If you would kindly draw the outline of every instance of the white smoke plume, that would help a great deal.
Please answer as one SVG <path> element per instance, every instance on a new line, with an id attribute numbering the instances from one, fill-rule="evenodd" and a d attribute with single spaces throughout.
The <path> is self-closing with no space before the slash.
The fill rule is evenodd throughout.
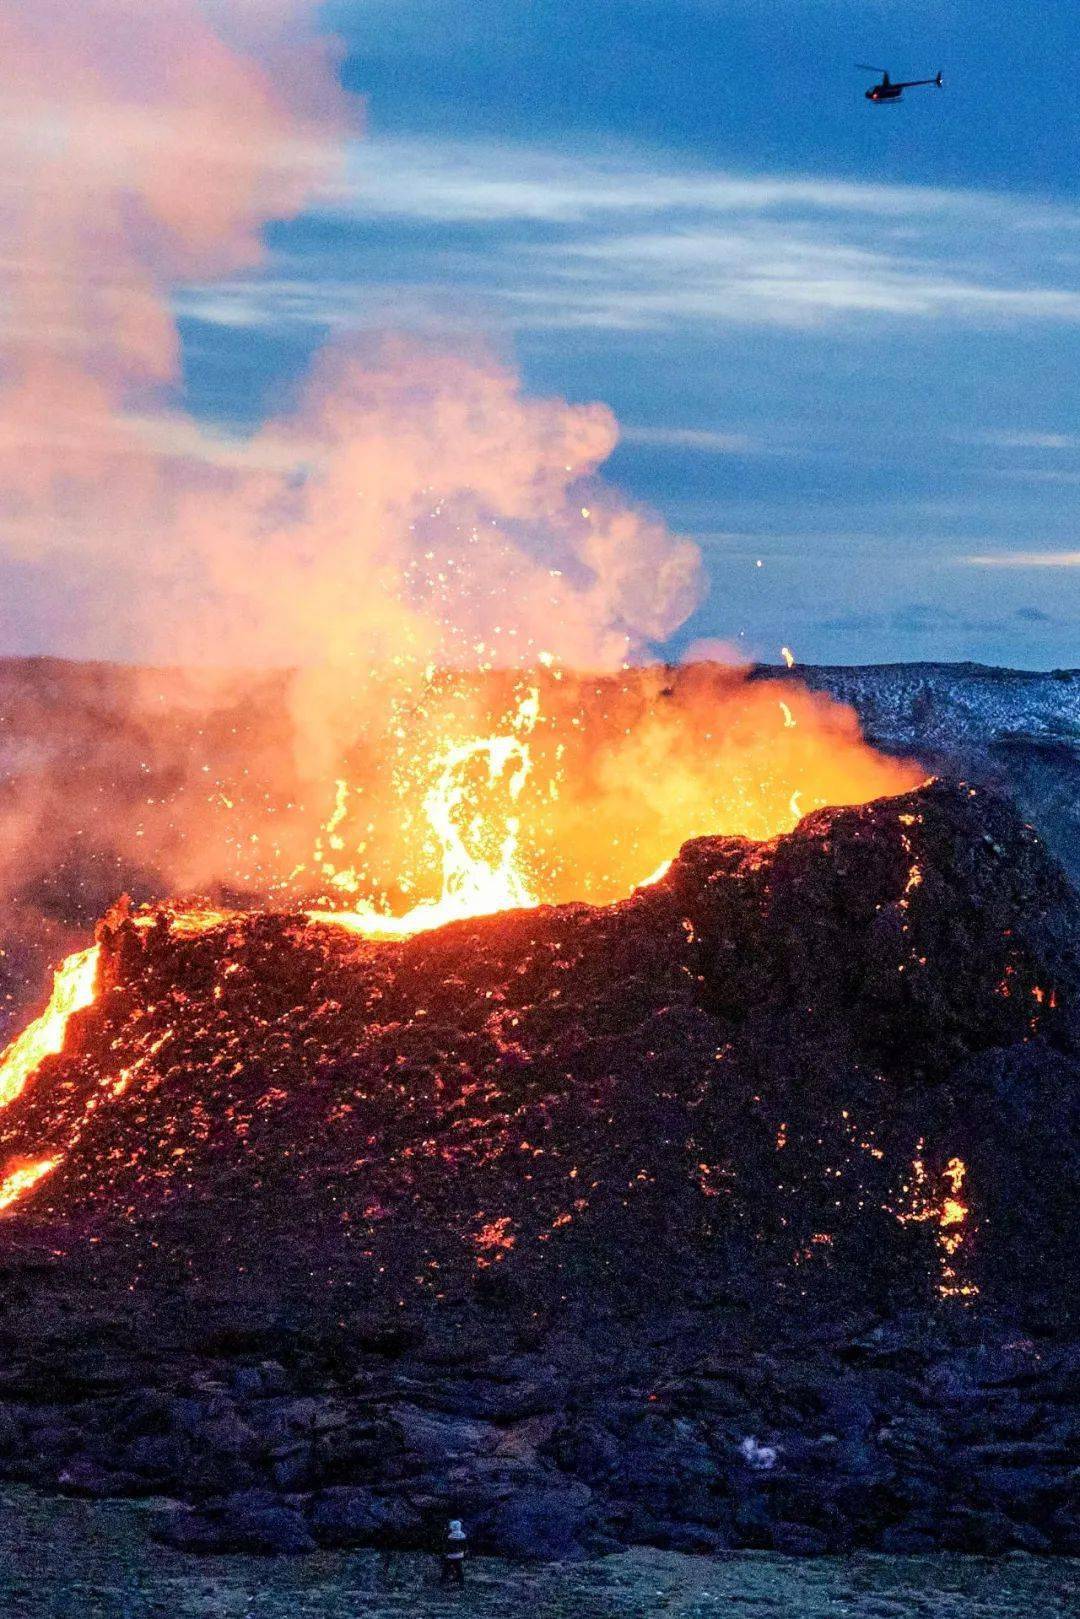
<path id="1" fill-rule="evenodd" d="M 11 583 L 0 616 L 5 642 L 88 655 L 242 664 L 347 661 L 354 670 L 398 657 L 510 662 L 543 647 L 570 661 L 609 666 L 673 630 L 693 605 L 700 585 L 696 550 L 595 483 L 617 433 L 607 410 L 526 397 L 512 371 L 481 351 L 451 353 L 389 339 L 360 354 L 333 350 L 318 357 L 298 411 L 266 425 L 243 455 L 222 455 L 195 422 L 170 403 L 180 376 L 180 346 L 169 295 L 178 282 L 234 273 L 259 263 L 264 225 L 296 213 L 331 175 L 360 116 L 339 88 L 335 43 L 319 34 L 314 0 L 5 0 L 0 9 L 0 261 L 0 566 Z"/>

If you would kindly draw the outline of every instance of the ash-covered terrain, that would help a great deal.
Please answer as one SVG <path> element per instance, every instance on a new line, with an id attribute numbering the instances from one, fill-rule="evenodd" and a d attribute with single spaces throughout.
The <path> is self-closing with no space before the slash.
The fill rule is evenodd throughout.
<path id="1" fill-rule="evenodd" d="M 478 1547 L 515 1555 L 565 1556 L 639 1542 L 677 1549 L 1076 1551 L 1076 1209 L 1080 902 L 1035 833 L 991 793 L 941 782 L 857 808 L 819 812 L 769 844 L 717 838 L 690 843 L 661 882 L 610 908 L 552 907 L 458 924 L 402 943 L 373 945 L 294 913 L 236 915 L 205 926 L 114 911 L 102 931 L 99 995 L 0 1120 L 8 1161 L 48 1166 L 0 1227 L 0 1466 L 9 1477 L 87 1493 L 173 1495 L 158 1532 L 186 1547 L 286 1550 L 354 1544 L 424 1544 L 447 1514 L 467 1517 Z"/>

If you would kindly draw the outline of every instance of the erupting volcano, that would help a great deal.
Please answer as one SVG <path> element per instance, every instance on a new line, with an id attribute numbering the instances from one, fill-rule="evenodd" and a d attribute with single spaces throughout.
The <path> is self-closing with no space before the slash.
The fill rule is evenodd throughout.
<path id="1" fill-rule="evenodd" d="M 792 828 L 804 813 L 826 803 L 859 802 L 876 790 L 909 784 L 919 772 L 876 754 L 862 742 L 848 710 L 788 688 L 782 698 L 765 683 L 750 684 L 736 671 L 689 669 L 659 691 L 647 673 L 590 683 L 568 679 L 558 670 L 547 678 L 547 716 L 538 684 L 517 683 L 502 733 L 462 740 L 453 733 L 479 706 L 477 682 L 428 674 L 423 688 L 395 698 L 383 735 L 397 738 L 389 761 L 366 762 L 366 781 L 337 780 L 334 809 L 314 841 L 312 861 L 293 868 L 288 884 L 307 875 L 337 903 L 309 908 L 306 919 L 376 941 L 399 940 L 456 922 L 588 895 L 612 900 L 661 879 L 685 839 L 719 829 L 764 839 Z M 94 1002 L 101 954 L 91 946 L 75 953 L 58 969 L 49 1005 L 0 1056 L 0 1108 L 16 1100 L 46 1058 L 62 1052 L 69 1020 Z M 133 917 L 142 930 L 164 920 L 174 936 L 191 937 L 241 918 L 212 907 L 172 902 Z M 10 1166 L 0 1183 L 0 1209 L 30 1195 L 60 1158 Z M 387 864 L 378 842 L 379 817 L 396 822 L 403 864 L 380 904 L 367 892 Z M 400 913 L 386 908 L 386 894 L 408 895 L 433 877 L 441 886 Z M 130 1069 L 117 1076 L 118 1093 L 127 1087 Z"/>
<path id="2" fill-rule="evenodd" d="M 1033 1543 L 1024 1508 L 968 1454 L 946 1392 L 974 1377 L 992 1441 L 1002 1389 L 1019 1378 L 1044 1472 L 1042 1542 L 1073 1546 L 1059 1397 L 1070 1303 L 1067 1212 L 1076 1189 L 1077 901 L 1033 834 L 992 797 L 945 783 L 809 815 L 772 838 L 697 837 L 649 884 L 607 904 L 551 903 L 530 883 L 525 798 L 542 711 L 530 697 L 507 732 L 433 756 L 422 801 L 447 874 L 443 898 L 394 911 L 117 906 L 59 976 L 51 1009 L 7 1051 L 0 1128 L 9 1376 L 35 1389 L 59 1351 L 83 1403 L 61 1459 L 8 1447 L 16 1472 L 93 1490 L 168 1489 L 196 1503 L 163 1527 L 182 1544 L 255 1546 L 423 1538 L 427 1514 L 467 1506 L 483 1543 L 513 1551 L 646 1541 L 827 1546 Z M 315 852 L 322 878 L 338 876 L 349 800 L 343 791 Z M 327 1429 L 289 1430 L 312 1393 L 326 1406 Z M 527 1517 L 536 1501 L 559 1502 L 554 1531 Z M 913 1412 L 931 1403 L 938 1425 L 912 1440 Z M 764 1437 L 779 1460 L 766 1472 L 747 1436 Z M 974 1322 L 985 1358 L 965 1359 Z M 60 1348 L 77 1322 L 79 1354 Z"/>
<path id="3" fill-rule="evenodd" d="M 990 210 L 800 175 L 744 177 L 558 145 L 509 148 L 462 117 L 446 150 L 399 125 L 367 163 L 353 70 L 400 77 L 397 22 L 319 0 L 171 0 L 166 4 L 0 5 L 0 136 L 9 159 L 0 218 L 0 558 L 9 649 L 70 656 L 0 660 L 0 1477 L 89 1495 L 157 1497 L 156 1533 L 179 1548 L 279 1552 L 348 1545 L 431 1546 L 441 1520 L 463 1518 L 475 1549 L 560 1559 L 642 1543 L 679 1549 L 1080 1551 L 1075 1495 L 1080 901 L 1042 842 L 965 753 L 934 752 L 936 697 L 919 688 L 920 746 L 829 695 L 866 671 L 801 670 L 781 635 L 842 649 L 848 635 L 1033 635 L 1056 620 L 1025 595 L 1008 624 L 972 624 L 993 556 L 956 556 L 950 610 L 909 601 L 908 549 L 949 560 L 908 524 L 938 509 L 927 442 L 887 429 L 903 468 L 874 462 L 875 535 L 826 535 L 825 435 L 780 417 L 757 383 L 763 357 L 849 311 L 848 343 L 872 320 L 1070 320 L 1068 297 L 1009 271 L 985 288 L 878 252 L 885 218 L 982 230 Z M 1004 393 L 993 433 L 941 432 L 954 455 L 1067 454 L 1065 432 L 1011 433 Z M 642 412 L 624 436 L 625 494 L 605 476 L 620 427 L 590 392 L 616 332 L 620 396 Z M 696 325 L 723 312 L 754 368 L 724 397 Z M 1039 745 L 1074 743 L 1064 674 L 1035 726 Z M 323 30 L 329 10 L 344 28 L 393 28 L 393 47 L 342 52 Z M 394 230 L 424 255 L 393 289 Z M 710 637 L 736 633 L 739 647 L 780 654 L 768 670 Z M 860 396 L 837 397 L 836 434 L 857 419 Z M 510 353 L 516 324 L 530 333 L 523 377 Z M 1044 834 L 1061 849 L 1074 817 L 1056 813 Z M 871 541 L 900 556 L 887 589 Z M 549 6 L 528 48 L 556 28 Z"/>

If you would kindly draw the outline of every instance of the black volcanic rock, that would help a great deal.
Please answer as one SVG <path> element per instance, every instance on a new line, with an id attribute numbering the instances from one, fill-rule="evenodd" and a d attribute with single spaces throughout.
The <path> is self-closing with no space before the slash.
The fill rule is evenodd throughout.
<path id="1" fill-rule="evenodd" d="M 1022 671 L 965 663 L 908 663 L 875 666 L 799 667 L 795 672 L 780 671 L 778 676 L 850 704 L 858 714 L 862 730 L 875 746 L 905 756 L 914 755 L 937 774 L 963 777 L 1006 796 L 1034 824 L 1076 884 L 1080 879 L 1080 670 Z M 777 671 L 757 670 L 754 677 L 775 678 Z"/>
<path id="2" fill-rule="evenodd" d="M 2 1468 L 69 1488 L 170 1490 L 199 1508 L 165 1527 L 186 1544 L 419 1543 L 448 1511 L 468 1517 L 480 1546 L 553 1555 L 635 1539 L 682 1547 L 743 1543 L 807 1552 L 854 1545 L 1077 1548 L 1069 1455 L 1074 1452 L 1078 1040 L 1080 903 L 1031 830 L 988 794 L 938 782 L 903 797 L 811 816 L 773 844 L 707 838 L 687 845 L 665 879 L 616 907 L 540 909 L 458 925 L 399 944 L 375 946 L 294 915 L 240 915 L 197 937 L 115 916 L 103 932 L 103 993 L 0 1123 L 3 1159 L 58 1157 L 63 1161 L 2 1224 Z"/>

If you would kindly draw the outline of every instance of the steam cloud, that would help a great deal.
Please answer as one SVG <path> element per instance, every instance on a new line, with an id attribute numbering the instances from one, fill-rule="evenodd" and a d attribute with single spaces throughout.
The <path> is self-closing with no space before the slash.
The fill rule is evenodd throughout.
<path id="1" fill-rule="evenodd" d="M 605 409 L 524 398 L 514 374 L 482 353 L 431 352 L 396 340 L 353 354 L 340 349 L 319 356 L 297 413 L 266 425 L 245 448 L 230 450 L 169 402 L 180 379 L 180 349 L 169 293 L 177 282 L 231 273 L 259 262 L 263 225 L 296 212 L 331 175 L 354 117 L 338 84 L 333 43 L 317 34 L 315 0 L 101 0 L 36 0 L 0 13 L 0 135 L 6 159 L 0 246 L 6 317 L 0 336 L 0 505 L 7 565 L 20 581 L 0 620 L 7 644 L 57 646 L 79 655 L 258 664 L 337 659 L 380 661 L 402 652 L 467 661 L 480 643 L 502 661 L 524 655 L 531 641 L 571 661 L 608 665 L 671 631 L 693 606 L 698 590 L 697 552 L 606 492 L 581 489 L 613 447 L 617 430 Z"/>
<path id="2" fill-rule="evenodd" d="M 429 662 L 467 667 L 526 662 L 542 649 L 578 666 L 609 667 L 681 622 L 700 589 L 697 552 L 603 487 L 595 474 L 617 439 L 608 410 L 525 396 L 513 371 L 477 345 L 452 351 L 393 338 L 319 354 L 294 410 L 242 443 L 224 441 L 181 407 L 181 345 L 170 299 L 177 284 L 249 271 L 263 258 L 263 226 L 296 213 L 333 177 L 362 110 L 340 90 L 336 44 L 319 32 L 317 0 L 12 0 L 0 6 L 0 562 L 0 648 L 136 662 L 303 668 L 288 687 L 294 757 L 276 743 L 261 765 L 279 809 L 306 786 L 317 823 L 332 766 L 365 716 L 381 734 L 394 719 L 385 676 L 407 686 Z M 209 740 L 241 709 L 253 753 L 250 679 L 142 676 L 81 686 L 13 673 L 4 706 L 11 741 L 0 749 L 0 912 L 4 939 L 57 950 L 122 881 L 139 892 L 233 877 L 237 848 L 270 849 L 257 828 L 263 793 L 256 788 L 242 832 L 207 831 L 207 816 L 235 791 L 207 792 L 228 749 Z M 281 834 L 280 859 L 288 864 L 303 852 Z M 281 688 L 265 710 L 283 727 Z"/>

